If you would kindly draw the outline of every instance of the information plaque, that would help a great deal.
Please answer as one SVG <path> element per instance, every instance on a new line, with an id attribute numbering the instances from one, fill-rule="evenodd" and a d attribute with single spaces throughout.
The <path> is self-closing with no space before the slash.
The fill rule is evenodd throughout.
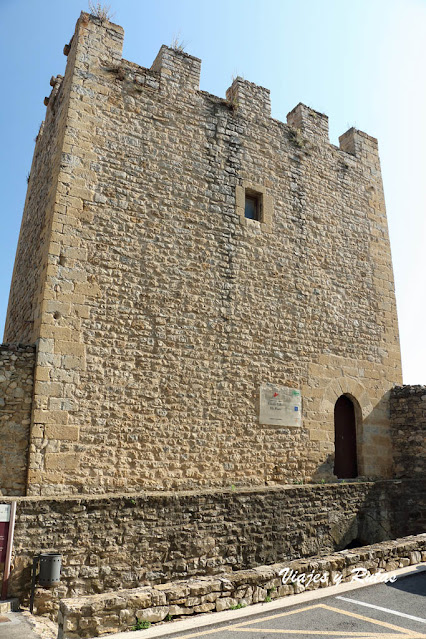
<path id="1" fill-rule="evenodd" d="M 260 388 L 259 424 L 282 426 L 285 427 L 301 427 L 301 394 L 299 390 L 294 388 L 283 386 L 274 385 L 269 383 L 263 383 Z"/>

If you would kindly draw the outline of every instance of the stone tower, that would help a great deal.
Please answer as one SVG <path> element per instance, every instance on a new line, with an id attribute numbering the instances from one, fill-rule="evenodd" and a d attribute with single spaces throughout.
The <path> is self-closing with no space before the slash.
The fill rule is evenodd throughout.
<path id="1" fill-rule="evenodd" d="M 4 342 L 36 345 L 34 384 L 28 439 L 28 463 L 16 470 L 27 494 L 53 494 L 276 483 L 330 476 L 336 473 L 335 406 L 341 396 L 353 412 L 357 476 L 388 477 L 391 471 L 388 401 L 390 387 L 402 381 L 392 266 L 377 144 L 377 140 L 353 128 L 343 134 L 338 148 L 329 142 L 327 117 L 299 103 L 283 123 L 271 118 L 269 90 L 237 77 L 223 99 L 199 90 L 200 59 L 163 45 L 150 69 L 122 59 L 123 28 L 82 12 L 71 41 L 64 51 L 68 57 L 65 75 L 52 78 L 45 121 L 37 138 L 11 288 Z"/>

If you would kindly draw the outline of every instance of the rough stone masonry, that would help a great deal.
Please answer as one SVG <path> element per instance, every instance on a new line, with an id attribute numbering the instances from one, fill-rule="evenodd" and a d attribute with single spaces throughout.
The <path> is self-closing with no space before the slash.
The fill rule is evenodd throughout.
<path id="1" fill-rule="evenodd" d="M 278 562 L 321 556 L 343 549 L 423 533 L 426 525 L 426 484 L 414 479 L 329 484 L 222 489 L 197 491 L 144 491 L 139 494 L 81 495 L 46 497 L 3 497 L 4 502 L 17 501 L 17 514 L 14 543 L 13 568 L 9 584 L 9 595 L 18 597 L 26 605 L 30 595 L 33 557 L 40 552 L 56 552 L 62 555 L 61 583 L 50 589 L 37 588 L 34 605 L 38 614 L 57 613 L 59 599 L 161 584 L 184 579 L 223 574 Z"/>
<path id="2" fill-rule="evenodd" d="M 271 118 L 269 90 L 236 77 L 224 100 L 199 89 L 200 59 L 163 45 L 150 69 L 122 59 L 123 28 L 82 12 L 71 41 L 64 51 L 68 57 L 65 75 L 52 78 L 45 119 L 36 142 L 11 289 L 4 342 L 33 344 L 37 346 L 25 480 L 9 477 L 12 494 L 47 495 L 273 484 L 333 477 L 335 403 L 342 394 L 351 399 L 356 413 L 358 476 L 385 478 L 393 473 L 389 419 L 389 390 L 402 379 L 391 259 L 377 143 L 373 137 L 352 128 L 340 137 L 340 148 L 329 142 L 327 117 L 299 103 L 284 123 Z M 301 421 L 297 427 L 259 424 L 259 390 L 264 383 L 301 391 Z M 244 216 L 247 197 L 258 207 L 257 219 Z"/>

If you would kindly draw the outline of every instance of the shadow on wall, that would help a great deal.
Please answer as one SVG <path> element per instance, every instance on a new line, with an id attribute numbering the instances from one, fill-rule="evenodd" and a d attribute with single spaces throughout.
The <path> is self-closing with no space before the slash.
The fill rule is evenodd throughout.
<path id="1" fill-rule="evenodd" d="M 353 546 L 373 543 L 422 532 L 425 499 L 424 488 L 419 482 L 408 480 L 342 483 L 218 491 L 173 493 L 150 493 L 116 496 L 43 499 L 27 498 L 18 501 L 14 551 L 14 569 L 11 576 L 9 595 L 18 596 L 24 601 L 28 600 L 32 557 L 40 552 L 57 552 L 63 555 L 63 569 L 59 597 L 76 596 L 166 582 L 195 576 L 212 575 L 273 563 L 327 554 Z"/>
<path id="2" fill-rule="evenodd" d="M 417 477 L 426 484 L 426 386 L 416 385 L 405 385 L 392 388 L 390 401 L 392 437 L 394 464 L 394 475 L 399 478 L 410 477 Z"/>
<path id="3" fill-rule="evenodd" d="M 350 518 L 345 517 L 345 514 L 332 512 L 330 514 L 330 535 L 334 544 L 335 551 L 358 547 L 392 539 L 392 531 L 390 505 L 385 493 L 376 484 L 372 484 L 370 492 L 356 515 Z"/>
<path id="4" fill-rule="evenodd" d="M 333 409 L 328 411 L 326 427 L 334 447 L 334 451 L 318 466 L 312 478 L 314 482 L 358 479 L 386 479 L 392 477 L 392 438 L 390 425 L 389 406 L 390 392 L 385 393 L 379 401 L 373 406 L 365 397 L 361 403 L 352 393 L 346 392 L 336 398 Z M 331 406 L 330 402 L 326 403 Z"/>

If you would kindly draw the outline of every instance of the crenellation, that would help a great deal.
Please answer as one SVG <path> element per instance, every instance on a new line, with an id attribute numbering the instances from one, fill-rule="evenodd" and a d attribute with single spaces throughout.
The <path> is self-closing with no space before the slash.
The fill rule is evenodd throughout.
<path id="1" fill-rule="evenodd" d="M 176 49 L 162 45 L 150 69 L 153 73 L 158 73 L 162 81 L 162 86 L 165 91 L 169 83 L 188 90 L 199 91 L 201 64 L 201 60 L 182 51 L 177 48 Z M 173 89 L 168 90 L 173 92 Z"/>
<path id="2" fill-rule="evenodd" d="M 328 142 L 328 117 L 300 103 L 288 114 L 287 125 L 271 118 L 269 90 L 237 77 L 223 99 L 199 90 L 201 61 L 177 48 L 162 46 L 150 69 L 122 59 L 123 29 L 82 12 L 68 49 L 65 76 L 54 78 L 43 130 L 36 145 L 11 291 L 5 339 L 38 343 L 29 449 L 27 494 L 38 495 L 150 489 L 156 490 L 305 481 L 334 478 L 334 406 L 341 395 L 352 398 L 357 424 L 359 477 L 390 477 L 393 468 L 388 410 L 390 388 L 401 380 L 397 317 L 377 141 L 354 128 L 340 137 L 340 150 Z M 266 383 L 302 390 L 300 426 L 283 427 L 261 424 L 259 415 L 260 387 Z M 246 204 L 252 206 L 252 217 L 246 215 Z"/>
<path id="3" fill-rule="evenodd" d="M 299 103 L 287 116 L 287 124 L 297 131 L 301 137 L 305 136 L 311 140 L 316 140 L 325 142 L 329 142 L 328 116 L 318 112 L 311 108 L 301 103 Z M 302 145 L 302 138 L 300 142 Z"/>
<path id="4" fill-rule="evenodd" d="M 377 164 L 379 169 L 378 143 L 377 139 L 353 127 L 339 137 L 340 149 L 357 157 L 370 164 Z"/>
<path id="5" fill-rule="evenodd" d="M 270 90 L 250 82 L 239 76 L 233 80 L 232 85 L 226 90 L 226 98 L 230 106 L 237 114 L 240 113 L 244 118 L 252 119 L 260 116 L 262 118 L 271 118 L 271 113 Z"/>

